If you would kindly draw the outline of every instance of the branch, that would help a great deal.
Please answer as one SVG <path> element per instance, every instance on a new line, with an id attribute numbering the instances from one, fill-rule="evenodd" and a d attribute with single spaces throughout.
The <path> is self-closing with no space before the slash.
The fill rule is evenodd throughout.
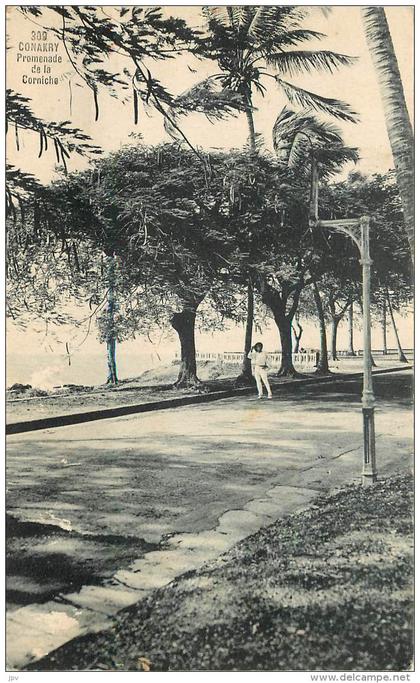
<path id="1" fill-rule="evenodd" d="M 298 307 L 300 295 L 304 286 L 303 278 L 302 278 L 299 286 L 297 285 L 294 290 L 292 305 L 287 315 L 287 317 L 292 321 L 294 317 Z"/>
<path id="2" fill-rule="evenodd" d="M 155 103 L 156 108 L 161 114 L 174 128 L 181 136 L 188 146 L 204 165 L 206 167 L 206 162 L 202 156 L 192 144 L 171 116 L 167 112 L 162 105 L 158 97 L 155 92 L 151 88 L 151 94 Z M 137 60 L 133 56 L 132 58 L 134 63 L 137 69 L 145 83 L 149 85 L 150 79 L 147 78 Z M 136 87 L 134 81 L 133 82 L 134 87 Z"/>

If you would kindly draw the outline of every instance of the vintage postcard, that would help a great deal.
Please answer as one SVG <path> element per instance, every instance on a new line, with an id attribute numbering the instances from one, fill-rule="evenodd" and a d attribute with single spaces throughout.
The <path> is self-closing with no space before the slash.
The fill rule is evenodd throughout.
<path id="1" fill-rule="evenodd" d="M 13 682 L 23 672 L 269 672 L 316 681 L 327 671 L 341 681 L 372 671 L 378 680 L 409 681 L 414 662 L 413 515 L 414 5 L 168 5 L 37 5 L 6 7 L 6 313 L 7 317 L 6 466 L 6 668 Z"/>

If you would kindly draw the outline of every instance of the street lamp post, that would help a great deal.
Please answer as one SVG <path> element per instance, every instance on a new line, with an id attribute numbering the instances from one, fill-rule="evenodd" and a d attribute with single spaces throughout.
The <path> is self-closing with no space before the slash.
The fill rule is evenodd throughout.
<path id="1" fill-rule="evenodd" d="M 311 199 L 310 206 L 310 223 L 312 227 L 320 227 L 346 235 L 357 245 L 360 255 L 360 261 L 362 268 L 363 336 L 364 340 L 363 349 L 363 385 L 362 402 L 364 453 L 362 476 L 362 485 L 372 485 L 377 479 L 374 418 L 375 402 L 372 380 L 371 329 L 370 302 L 370 272 L 371 262 L 369 248 L 369 217 L 365 216 L 358 219 L 326 220 L 318 220 L 318 170 L 314 162 L 312 169 Z"/>

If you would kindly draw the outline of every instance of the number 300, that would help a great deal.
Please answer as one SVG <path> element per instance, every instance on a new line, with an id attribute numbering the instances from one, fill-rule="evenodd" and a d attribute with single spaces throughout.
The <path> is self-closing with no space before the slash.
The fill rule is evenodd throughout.
<path id="1" fill-rule="evenodd" d="M 31 39 L 35 41 L 46 41 L 47 39 L 47 31 L 43 31 L 37 30 L 39 31 L 32 31 L 31 34 Z"/>

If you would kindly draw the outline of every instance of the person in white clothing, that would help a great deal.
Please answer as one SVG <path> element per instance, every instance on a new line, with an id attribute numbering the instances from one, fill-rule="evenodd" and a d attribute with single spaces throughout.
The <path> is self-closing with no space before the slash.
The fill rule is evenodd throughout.
<path id="1" fill-rule="evenodd" d="M 263 398 L 263 383 L 265 386 L 268 394 L 267 398 L 271 399 L 272 395 L 271 388 L 269 383 L 267 374 L 268 368 L 268 364 L 266 352 L 263 351 L 263 344 L 259 342 L 254 345 L 247 357 L 251 360 L 252 370 L 256 381 L 258 393 L 258 398 Z"/>

